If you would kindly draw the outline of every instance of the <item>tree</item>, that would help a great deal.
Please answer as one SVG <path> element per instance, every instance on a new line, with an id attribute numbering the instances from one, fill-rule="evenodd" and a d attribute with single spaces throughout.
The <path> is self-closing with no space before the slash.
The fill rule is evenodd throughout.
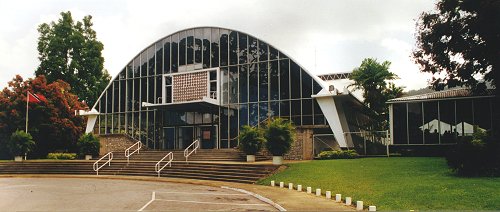
<path id="1" fill-rule="evenodd" d="M 17 130 L 25 128 L 26 104 L 26 97 L 27 91 L 45 96 L 48 102 L 37 103 L 29 103 L 29 126 L 28 131 L 33 137 L 36 143 L 32 156 L 37 157 L 45 157 L 48 152 L 59 150 L 63 150 L 76 151 L 76 141 L 84 131 L 84 119 L 80 116 L 75 116 L 74 111 L 86 108 L 86 104 L 79 101 L 77 96 L 70 92 L 71 88 L 69 84 L 63 81 L 59 80 L 49 84 L 44 76 L 39 76 L 33 79 L 24 80 L 18 74 L 13 80 L 8 83 L 8 87 L 4 88 L 0 93 L 0 147 L 5 146 L 5 142 L 10 135 Z"/>
<path id="2" fill-rule="evenodd" d="M 403 93 L 403 89 L 394 85 L 393 83 L 388 82 L 388 80 L 392 80 L 398 78 L 395 74 L 389 71 L 390 61 L 385 61 L 382 63 L 378 63 L 376 59 L 372 58 L 367 58 L 362 61 L 361 65 L 353 70 L 349 78 L 355 82 L 348 87 L 354 87 L 355 90 L 359 89 L 363 91 L 364 104 L 371 110 L 366 112 L 373 120 L 369 127 L 373 130 L 383 130 L 387 129 L 387 118 L 388 108 L 386 104 L 386 101 L 392 98 L 400 97 Z"/>
<path id="3" fill-rule="evenodd" d="M 35 72 L 36 76 L 45 75 L 49 83 L 62 80 L 72 85 L 72 90 L 78 97 L 89 105 L 93 105 L 110 80 L 110 76 L 103 67 L 104 59 L 101 53 L 103 49 L 103 45 L 96 37 L 96 33 L 92 28 L 92 16 L 85 16 L 82 21 L 74 22 L 70 11 L 61 13 L 61 18 L 56 22 L 39 24 L 38 31 L 41 35 L 38 39 L 38 47 L 40 64 Z"/>

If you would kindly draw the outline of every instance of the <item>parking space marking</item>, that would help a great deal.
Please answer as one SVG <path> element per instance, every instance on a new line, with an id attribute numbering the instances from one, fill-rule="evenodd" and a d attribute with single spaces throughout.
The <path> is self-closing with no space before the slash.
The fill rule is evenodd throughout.
<path id="1" fill-rule="evenodd" d="M 184 192 L 166 192 L 156 191 L 156 193 L 169 194 L 190 194 L 197 195 L 212 195 L 229 196 L 249 196 L 249 194 L 234 194 L 218 193 L 205 193 L 207 192 L 202 193 L 198 193 Z"/>
<path id="2" fill-rule="evenodd" d="M 156 195 L 154 190 L 152 193 L 152 197 L 150 201 L 148 202 L 140 209 L 137 211 L 142 211 L 149 205 L 154 201 L 155 201 L 156 197 L 155 199 Z"/>
<path id="3" fill-rule="evenodd" d="M 244 206 L 269 206 L 266 204 L 262 204 L 254 203 L 256 204 L 250 203 L 227 203 L 209 202 L 196 201 L 178 200 L 160 199 L 154 199 L 157 201 L 178 202 L 188 203 L 201 204 L 208 204 L 223 205 L 227 205 Z"/>

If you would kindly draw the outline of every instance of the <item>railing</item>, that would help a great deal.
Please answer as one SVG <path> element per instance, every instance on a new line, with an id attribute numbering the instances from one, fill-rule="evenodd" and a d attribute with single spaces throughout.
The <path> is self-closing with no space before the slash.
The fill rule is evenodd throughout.
<path id="1" fill-rule="evenodd" d="M 193 152 L 196 153 L 196 150 L 200 148 L 199 140 L 197 139 L 184 150 L 184 156 L 186 159 L 186 163 L 188 160 L 188 158 Z M 190 150 L 188 149 L 192 148 L 192 150 Z"/>
<path id="2" fill-rule="evenodd" d="M 142 147 L 142 143 L 143 142 L 139 141 L 135 143 L 125 150 L 125 156 L 127 159 L 127 163 L 129 163 L 129 157 L 135 153 L 137 152 L 139 155 L 139 151 Z M 137 146 L 135 150 L 131 153 L 130 154 L 130 149 L 135 148 L 133 147 Z"/>
<path id="3" fill-rule="evenodd" d="M 98 176 L 99 169 L 100 169 L 107 164 L 110 166 L 111 165 L 111 161 L 113 158 L 113 152 L 108 152 L 107 154 L 102 157 L 93 164 L 93 170 L 97 172 L 96 173 Z M 106 158 L 107 156 L 108 158 L 105 163 L 99 166 L 99 162 L 102 160 Z"/>
<path id="4" fill-rule="evenodd" d="M 163 169 L 164 169 L 168 164 L 170 168 L 171 167 L 171 163 L 173 160 L 173 154 L 174 153 L 170 152 L 168 154 L 164 156 L 161 160 L 157 162 L 155 166 L 155 170 L 158 174 L 158 177 L 160 177 L 160 174 Z M 168 162 L 165 165 L 161 166 L 161 162 L 163 162 L 166 158 L 168 158 Z"/>

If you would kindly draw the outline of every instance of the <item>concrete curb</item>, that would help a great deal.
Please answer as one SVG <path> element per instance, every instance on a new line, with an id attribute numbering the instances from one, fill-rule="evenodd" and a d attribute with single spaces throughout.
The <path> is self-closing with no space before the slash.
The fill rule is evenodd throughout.
<path id="1" fill-rule="evenodd" d="M 248 194 L 264 202 L 269 204 L 274 207 L 280 211 L 288 211 L 280 205 L 267 198 L 249 191 L 247 191 L 243 189 L 234 188 L 225 186 L 221 186 L 221 188 L 237 191 L 243 193 Z"/>

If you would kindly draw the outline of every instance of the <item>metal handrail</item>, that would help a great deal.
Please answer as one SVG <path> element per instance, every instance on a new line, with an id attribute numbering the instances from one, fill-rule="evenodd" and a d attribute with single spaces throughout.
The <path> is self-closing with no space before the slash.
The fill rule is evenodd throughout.
<path id="1" fill-rule="evenodd" d="M 195 141 L 186 148 L 185 147 L 184 154 L 185 159 L 186 157 L 186 163 L 188 160 L 188 158 L 193 152 L 196 153 L 196 150 L 199 149 L 199 141 L 197 138 Z M 193 147 L 193 148 L 190 152 L 189 149 L 190 148 Z"/>
<path id="2" fill-rule="evenodd" d="M 102 157 L 93 164 L 93 170 L 96 171 L 97 176 L 98 174 L 99 169 L 100 169 L 107 164 L 108 164 L 109 167 L 111 165 L 111 161 L 113 158 L 113 152 L 108 152 L 107 154 Z M 102 160 L 106 158 L 107 156 L 108 158 L 108 160 L 103 164 L 99 166 L 98 163 Z"/>
<path id="3" fill-rule="evenodd" d="M 139 151 L 142 147 L 142 143 L 143 142 L 139 141 L 135 143 L 125 150 L 125 156 L 127 159 L 127 163 L 129 163 L 129 157 L 135 153 L 136 151 L 139 155 Z M 131 153 L 130 154 L 130 149 L 131 149 L 135 146 L 137 146 L 137 149 L 135 150 Z"/>
<path id="4" fill-rule="evenodd" d="M 155 166 L 155 170 L 158 174 L 158 177 L 160 177 L 160 173 L 168 164 L 170 168 L 171 167 L 171 163 L 173 160 L 173 152 L 169 152 L 169 153 L 162 158 L 162 159 L 157 162 Z M 167 163 L 160 168 L 161 161 L 162 163 L 167 157 L 169 158 Z"/>

